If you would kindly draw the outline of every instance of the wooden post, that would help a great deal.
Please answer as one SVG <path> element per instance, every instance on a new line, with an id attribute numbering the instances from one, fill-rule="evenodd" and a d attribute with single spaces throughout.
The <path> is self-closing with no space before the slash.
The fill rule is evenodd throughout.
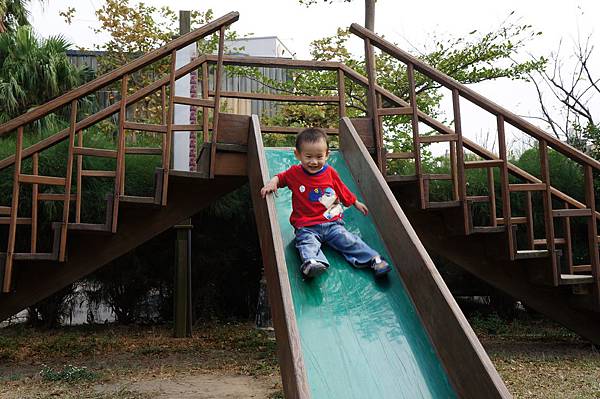
<path id="1" fill-rule="evenodd" d="M 32 208 L 31 215 L 32 219 L 31 230 L 31 253 L 37 253 L 37 243 L 38 221 L 38 197 L 39 191 L 38 184 L 32 184 Z M 32 175 L 37 176 L 39 172 L 39 153 L 35 152 L 32 157 Z"/>
<path id="2" fill-rule="evenodd" d="M 425 209 L 426 205 L 426 200 L 424 191 L 423 176 L 421 168 L 420 147 L 420 137 L 418 121 L 418 108 L 416 98 L 416 93 L 414 71 L 414 64 L 407 64 L 407 75 L 409 87 L 409 101 L 412 108 L 412 113 L 411 117 L 412 121 L 413 141 L 413 152 L 415 161 L 415 172 L 418 182 L 420 197 L 420 205 L 421 209 Z"/>
<path id="3" fill-rule="evenodd" d="M 525 193 L 526 195 L 525 205 L 526 209 L 526 223 L 527 237 L 528 249 L 533 250 L 535 246 L 534 243 L 534 232 L 533 219 L 532 198 L 532 194 L 529 190 Z"/>
<path id="4" fill-rule="evenodd" d="M 591 266 L 591 272 L 594 280 L 593 287 L 593 305 L 597 307 L 600 303 L 600 262 L 598 250 L 598 238 L 596 212 L 593 171 L 592 167 L 589 165 L 584 165 L 585 189 L 585 199 L 587 207 L 592 211 L 588 221 L 588 236 L 589 254 Z"/>
<path id="5" fill-rule="evenodd" d="M 19 179 L 21 172 L 22 146 L 23 136 L 23 126 L 19 126 L 17 133 L 17 136 L 15 154 L 15 161 L 13 181 L 12 195 L 9 230 L 8 235 L 8 241 L 5 265 L 3 287 L 3 292 L 6 293 L 10 292 L 11 287 L 13 259 L 16 235 L 16 230 L 18 213 L 19 195 L 19 190 L 20 186 Z"/>
<path id="6" fill-rule="evenodd" d="M 383 156 L 383 141 L 381 135 L 379 120 L 379 116 L 377 110 L 376 87 L 377 82 L 376 77 L 376 72 L 375 59 L 373 47 L 369 39 L 365 39 L 365 47 L 366 65 L 368 80 L 368 89 L 367 98 L 368 102 L 367 115 L 371 119 L 374 133 L 374 139 L 376 150 L 376 155 L 375 160 L 379 170 L 383 171 L 385 166 Z"/>
<path id="7" fill-rule="evenodd" d="M 66 245 L 68 229 L 70 204 L 73 164 L 77 117 L 77 107 L 78 105 L 77 100 L 72 100 L 71 105 L 68 152 L 66 172 L 65 185 L 64 191 L 65 195 L 63 203 L 63 217 L 61 229 L 61 233 L 59 251 L 59 261 L 64 262 L 66 258 Z"/>
<path id="8" fill-rule="evenodd" d="M 192 332 L 191 303 L 191 231 L 192 227 L 190 218 L 175 226 L 176 236 L 176 244 L 174 298 L 174 336 L 177 338 L 191 337 Z"/>
<path id="9" fill-rule="evenodd" d="M 129 74 L 124 74 L 121 80 L 121 93 L 119 117 L 118 139 L 117 158 L 115 182 L 114 190 L 113 203 L 112 222 L 111 231 L 116 234 L 118 222 L 118 214 L 120 198 L 124 186 L 125 172 L 125 132 L 124 125 L 126 117 L 127 93 Z"/>
<path id="10" fill-rule="evenodd" d="M 202 99 L 209 99 L 209 85 L 208 78 L 209 80 L 208 67 L 208 63 L 204 62 L 202 65 Z M 207 107 L 203 107 L 203 142 L 204 144 L 209 142 L 209 114 L 208 116 L 209 108 Z"/>
<path id="11" fill-rule="evenodd" d="M 495 185 L 494 180 L 493 168 L 489 167 L 491 168 L 487 168 L 488 186 L 489 196 L 490 216 L 490 220 L 491 226 L 495 227 L 497 226 L 496 207 Z"/>
<path id="12" fill-rule="evenodd" d="M 512 221 L 509 186 L 508 161 L 506 147 L 504 123 L 504 116 L 498 113 L 497 120 L 497 125 L 499 149 L 499 158 L 503 161 L 500 171 L 501 189 L 504 225 L 506 229 L 509 259 L 514 261 L 515 257 L 515 249 L 514 238 L 512 228 Z"/>
<path id="13" fill-rule="evenodd" d="M 345 100 L 346 102 L 345 93 L 345 75 L 342 69 L 338 69 L 338 88 L 339 106 L 338 113 L 340 119 L 346 115 L 346 107 Z"/>
<path id="14" fill-rule="evenodd" d="M 457 142 L 456 146 L 457 152 L 457 171 L 459 199 L 461 201 L 463 210 L 464 229 L 465 233 L 469 233 L 470 226 L 469 225 L 469 217 L 468 213 L 469 211 L 466 199 L 466 179 L 464 165 L 464 153 L 463 149 L 462 126 L 460 110 L 460 95 L 458 89 L 452 89 L 454 123 L 455 127 L 455 132 L 457 135 Z"/>
<path id="15" fill-rule="evenodd" d="M 573 265 L 573 258 L 571 236 L 571 224 L 570 217 L 565 217 L 563 221 L 564 225 L 565 249 L 566 262 L 569 274 L 574 274 Z M 569 209 L 569 203 L 565 201 L 564 205 L 564 209 Z"/>
<path id="16" fill-rule="evenodd" d="M 168 195 L 168 180 L 171 158 L 171 147 L 173 131 L 174 113 L 175 82 L 176 62 L 176 49 L 171 52 L 170 74 L 169 83 L 169 100 L 166 124 L 167 128 L 165 140 L 166 140 L 162 163 L 163 171 L 162 195 L 161 204 L 166 207 Z"/>
<path id="17" fill-rule="evenodd" d="M 78 154 L 77 159 L 77 173 L 76 188 L 77 188 L 76 197 L 75 223 L 81 223 L 81 211 L 82 203 L 81 205 L 82 197 L 82 182 L 83 160 L 83 156 Z M 77 135 L 78 137 L 78 146 L 83 148 L 83 131 L 79 131 Z M 109 212 L 108 208 L 106 212 Z"/>
<path id="18" fill-rule="evenodd" d="M 219 35 L 219 41 L 218 58 L 215 76 L 215 85 L 214 90 L 215 94 L 214 99 L 213 122 L 213 129 L 210 152 L 210 160 L 209 177 L 214 178 L 215 167 L 216 163 L 216 151 L 219 122 L 221 88 L 221 81 L 223 73 L 224 40 L 225 32 L 225 27 L 221 27 Z"/>
<path id="19" fill-rule="evenodd" d="M 553 283 L 556 287 L 559 283 L 560 271 L 559 271 L 555 252 L 554 233 L 554 226 L 552 210 L 552 200 L 549 165 L 548 160 L 548 151 L 547 142 L 544 140 L 540 140 L 539 145 L 539 151 L 540 157 L 542 182 L 546 184 L 546 189 L 542 192 L 543 198 L 545 229 L 547 248 L 549 253 L 551 262 Z M 597 247 L 594 252 L 597 252 Z"/>

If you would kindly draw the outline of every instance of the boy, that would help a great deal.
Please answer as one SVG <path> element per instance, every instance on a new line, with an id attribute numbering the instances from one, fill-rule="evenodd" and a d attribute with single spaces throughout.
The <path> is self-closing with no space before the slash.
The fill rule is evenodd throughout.
<path id="1" fill-rule="evenodd" d="M 260 191 L 263 198 L 269 193 L 275 193 L 279 187 L 288 187 L 292 192 L 292 212 L 289 222 L 294 226 L 296 235 L 295 242 L 302 261 L 301 272 L 305 277 L 313 277 L 325 271 L 329 264 L 321 249 L 321 244 L 325 243 L 341 253 L 349 263 L 358 268 L 371 267 L 377 276 L 383 275 L 391 270 L 390 265 L 376 252 L 355 235 L 346 230 L 342 218 L 343 209 L 340 202 L 347 207 L 354 205 L 363 215 L 368 215 L 368 210 L 344 184 L 335 170 L 326 163 L 329 153 L 327 135 L 323 130 L 316 128 L 308 128 L 297 135 L 294 154 L 300 165 L 295 165 L 273 177 Z"/>

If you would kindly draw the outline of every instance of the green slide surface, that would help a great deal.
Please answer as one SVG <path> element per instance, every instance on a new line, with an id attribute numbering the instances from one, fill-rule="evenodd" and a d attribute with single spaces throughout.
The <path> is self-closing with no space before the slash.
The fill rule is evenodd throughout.
<path id="1" fill-rule="evenodd" d="M 334 399 L 358 398 L 363 399 L 388 398 L 456 398 L 455 393 L 418 317 L 398 273 L 394 270 L 385 278 L 376 280 L 369 269 L 356 270 L 333 250 L 325 246 L 324 251 L 331 265 L 325 273 L 310 281 L 304 281 L 299 271 L 300 261 L 294 242 L 294 230 L 288 221 L 291 210 L 291 190 L 281 188 L 276 199 L 277 217 L 280 225 L 305 366 L 312 397 Z M 386 258 L 390 258 L 372 220 L 364 216 L 354 208 L 344 210 L 344 219 L 348 230 L 358 235 Z M 272 176 L 296 163 L 292 150 L 269 148 L 266 152 L 269 170 Z M 339 173 L 346 185 L 361 199 L 360 192 L 340 152 L 332 151 L 329 162 Z"/>

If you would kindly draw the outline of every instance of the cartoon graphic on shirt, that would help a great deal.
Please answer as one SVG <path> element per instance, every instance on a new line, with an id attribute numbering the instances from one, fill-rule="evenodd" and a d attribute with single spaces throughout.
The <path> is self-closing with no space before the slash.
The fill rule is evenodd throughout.
<path id="1" fill-rule="evenodd" d="M 309 200 L 312 202 L 319 202 L 321 197 L 323 196 L 323 191 L 319 188 L 314 188 L 310 190 L 309 195 Z"/>
<path id="2" fill-rule="evenodd" d="M 322 215 L 328 220 L 330 220 L 338 215 L 342 214 L 343 210 L 342 205 L 340 204 L 335 192 L 331 187 L 327 187 L 324 191 L 322 196 L 319 198 L 319 202 L 325 206 L 326 210 Z"/>

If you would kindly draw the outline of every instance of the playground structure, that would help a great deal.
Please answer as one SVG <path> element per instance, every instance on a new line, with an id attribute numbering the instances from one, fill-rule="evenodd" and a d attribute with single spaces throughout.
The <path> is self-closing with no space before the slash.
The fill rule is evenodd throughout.
<path id="1" fill-rule="evenodd" d="M 600 289 L 597 218 L 593 179 L 600 163 L 560 141 L 439 72 L 355 23 L 350 30 L 366 42 L 367 78 L 342 63 L 225 56 L 223 47 L 225 29 L 240 17 L 231 12 L 165 46 L 0 126 L 0 135 L 16 134 L 15 155 L 0 161 L 0 170 L 13 167 L 12 204 L 0 207 L 1 220 L 8 228 L 8 240 L 0 268 L 3 284 L 0 300 L 0 319 L 4 319 L 91 272 L 193 214 L 225 194 L 250 182 L 277 338 L 279 358 L 286 397 L 384 397 L 392 391 L 396 397 L 509 397 L 510 395 L 444 283 L 425 249 L 439 253 L 478 277 L 592 341 L 600 343 Z M 334 264 L 331 273 L 304 287 L 297 284 L 295 256 L 288 248 L 291 240 L 284 201 L 259 198 L 258 191 L 272 172 L 289 162 L 289 151 L 264 149 L 261 136 L 266 133 L 295 134 L 298 128 L 261 126 L 259 117 L 219 113 L 221 98 L 243 98 L 293 102 L 338 104 L 340 125 L 327 133 L 339 136 L 340 149 L 331 157 L 371 210 L 373 223 L 351 219 L 350 227 L 372 237 L 398 268 L 385 285 L 363 284 L 366 274 Z M 221 80 L 224 65 L 277 67 L 337 72 L 337 95 L 317 96 L 222 91 Z M 416 108 L 415 73 L 421 73 L 452 92 L 454 126 L 447 126 Z M 460 101 L 469 101 L 496 117 L 499 148 L 497 155 L 462 136 Z M 162 164 L 155 174 L 153 196 L 138 197 L 124 194 L 126 154 L 162 156 Z M 549 147 L 582 166 L 586 187 L 584 203 L 552 187 L 548 163 Z M 509 163 L 504 128 L 509 124 L 538 141 L 541 179 Z M 83 178 L 114 178 L 114 194 L 108 198 L 105 224 L 82 223 L 83 200 L 81 183 Z M 405 100 L 377 85 L 373 56 L 375 46 L 406 65 L 410 97 Z M 173 131 L 202 131 L 203 143 L 196 173 L 171 169 Z M 383 118 L 392 114 L 411 117 L 413 134 L 412 152 L 387 153 L 382 141 Z M 70 108 L 70 127 L 27 147 L 22 146 L 25 127 L 65 106 Z M 48 253 L 37 251 L 39 201 L 57 201 L 63 204 L 62 219 L 52 225 L 53 247 Z M 83 147 L 85 130 L 116 113 L 118 118 L 117 150 Z M 120 80 L 122 94 L 118 102 L 79 120 L 78 101 L 97 90 Z M 421 167 L 421 144 L 449 142 L 450 174 L 428 175 Z M 39 175 L 40 153 L 66 140 L 68 154 L 64 177 Z M 161 99 L 162 123 L 154 124 L 126 120 L 127 108 L 158 92 Z M 176 70 L 176 51 L 219 31 L 218 55 L 202 55 Z M 129 78 L 143 67 L 168 57 L 170 73 L 134 93 L 127 93 Z M 348 79 L 367 88 L 369 113 L 363 118 L 346 118 L 345 83 Z M 586 218 L 589 264 L 574 265 L 570 226 L 572 217 Z M 174 96 L 175 80 L 200 69 L 203 83 L 202 98 Z M 466 169 L 486 168 L 490 190 L 487 196 L 467 195 Z M 204 109 L 201 125 L 174 125 L 174 104 L 188 104 Z M 162 148 L 127 147 L 126 131 L 149 132 L 162 135 Z M 414 159 L 414 176 L 388 175 L 386 166 L 389 159 Z M 433 180 L 451 181 L 451 201 L 430 202 L 429 189 Z M 533 192 L 542 194 L 544 238 L 534 238 Z M 89 156 L 116 159 L 116 170 L 83 170 L 82 159 Z M 486 202 L 492 211 L 488 226 L 473 226 L 473 205 Z M 528 205 L 526 216 L 512 216 L 511 193 L 524 193 Z M 19 215 L 21 188 L 26 185 L 32 189 L 31 215 Z M 30 244 L 28 249 L 16 248 L 16 235 L 22 225 L 30 227 Z M 526 228 L 526 248 L 517 245 L 517 225 Z M 343 286 L 346 297 L 336 298 L 323 290 Z M 208 88 L 208 64 L 215 65 L 214 88 Z M 493 168 L 499 168 L 500 199 L 495 194 Z M 426 136 L 419 133 L 419 121 L 439 133 Z M 65 188 L 62 194 L 40 192 L 48 185 Z M 482 159 L 465 161 L 465 149 Z M 31 172 L 22 170 L 23 160 L 31 158 Z"/>

